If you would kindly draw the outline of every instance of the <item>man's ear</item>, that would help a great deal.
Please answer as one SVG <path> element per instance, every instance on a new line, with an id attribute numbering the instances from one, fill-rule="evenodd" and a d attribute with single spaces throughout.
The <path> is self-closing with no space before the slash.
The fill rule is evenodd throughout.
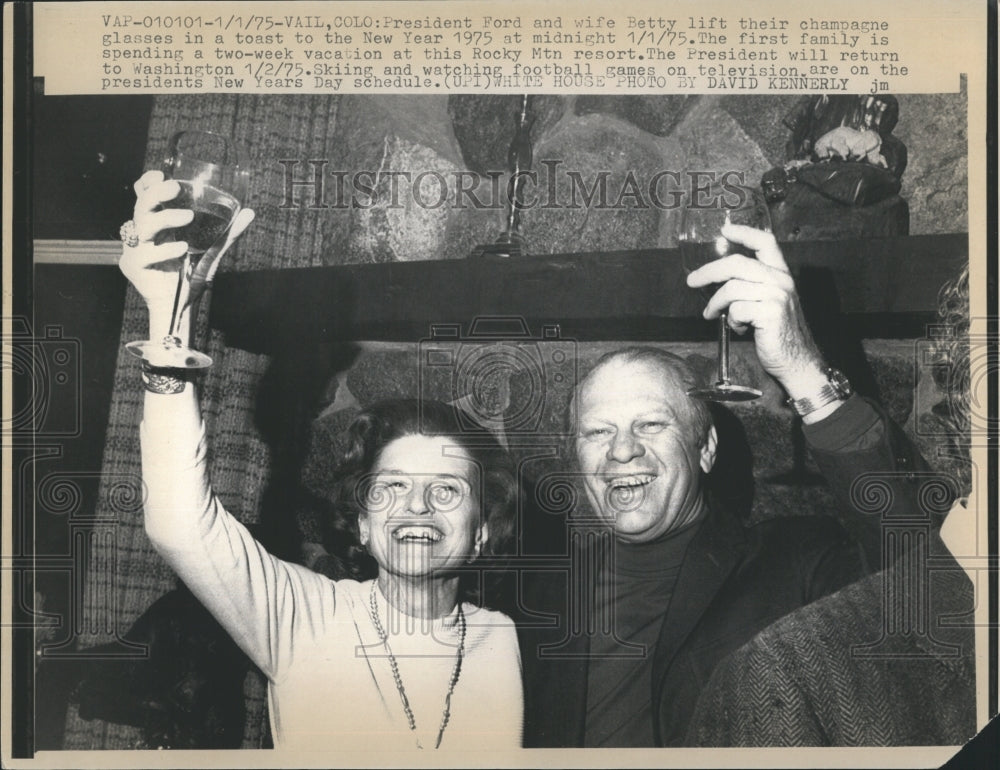
<path id="1" fill-rule="evenodd" d="M 716 429 L 714 425 L 710 427 L 700 451 L 700 466 L 704 473 L 709 473 L 714 465 L 716 457 L 717 445 L 718 442 Z"/>
<path id="2" fill-rule="evenodd" d="M 483 521 L 479 529 L 479 535 L 477 539 L 480 546 L 480 551 L 484 550 L 489 537 L 489 528 L 487 523 Z"/>

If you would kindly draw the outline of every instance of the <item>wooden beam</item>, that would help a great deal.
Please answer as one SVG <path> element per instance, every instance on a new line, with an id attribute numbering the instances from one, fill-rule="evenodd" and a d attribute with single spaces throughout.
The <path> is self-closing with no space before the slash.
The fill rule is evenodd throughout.
<path id="1" fill-rule="evenodd" d="M 360 339 L 414 341 L 428 337 L 432 323 L 468 324 L 479 316 L 516 316 L 524 319 L 533 331 L 545 324 L 559 324 L 564 336 L 582 340 L 619 339 L 652 340 L 712 339 L 714 329 L 700 317 L 705 300 L 687 286 L 677 249 L 649 249 L 636 251 L 556 255 L 516 259 L 480 259 L 372 264 L 219 274 L 212 300 L 212 324 L 227 331 L 236 345 L 263 350 L 303 337 L 316 341 Z M 935 315 L 939 286 L 968 261 L 968 236 L 964 233 L 831 242 L 790 242 L 782 246 L 805 304 L 829 318 L 839 317 L 863 337 L 920 337 Z"/>

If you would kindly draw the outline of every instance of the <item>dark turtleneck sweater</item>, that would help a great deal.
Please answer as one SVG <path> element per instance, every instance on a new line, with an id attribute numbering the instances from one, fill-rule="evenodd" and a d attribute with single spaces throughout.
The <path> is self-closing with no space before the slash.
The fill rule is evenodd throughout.
<path id="1" fill-rule="evenodd" d="M 615 540 L 612 559 L 604 561 L 598 577 L 594 606 L 605 629 L 593 637 L 590 649 L 584 746 L 589 747 L 654 747 L 651 705 L 651 678 L 653 654 L 686 550 L 700 524 L 696 522 L 682 530 L 648 543 L 625 543 Z"/>

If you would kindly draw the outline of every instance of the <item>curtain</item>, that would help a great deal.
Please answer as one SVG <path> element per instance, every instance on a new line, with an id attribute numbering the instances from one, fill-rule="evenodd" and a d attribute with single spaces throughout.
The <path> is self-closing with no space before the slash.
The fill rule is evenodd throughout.
<path id="1" fill-rule="evenodd" d="M 307 159 L 332 159 L 340 99 L 334 96 L 250 96 L 224 94 L 163 96 L 156 100 L 149 128 L 146 169 L 159 168 L 170 135 L 184 128 L 212 130 L 236 138 L 251 164 L 251 184 L 248 203 L 258 213 L 255 222 L 219 267 L 221 272 L 319 265 L 344 245 L 349 224 L 342 211 L 283 207 L 286 167 L 279 160 L 299 160 L 295 178 L 306 178 Z M 159 596 L 176 586 L 176 577 L 149 545 L 142 524 L 138 427 L 143 396 L 138 362 L 121 347 L 117 364 L 97 509 L 86 537 L 89 542 L 89 563 L 78 601 L 78 648 L 115 642 Z M 257 522 L 270 478 L 272 451 L 255 420 L 258 387 L 270 361 L 266 356 L 228 347 L 220 331 L 206 331 L 206 310 L 211 298 L 206 293 L 196 325 L 203 349 L 215 360 L 201 385 L 201 401 L 212 445 L 211 470 L 214 488 L 228 510 L 249 526 Z M 72 706 L 67 721 L 65 749 L 129 749 L 143 746 L 141 732 L 131 727 L 80 718 Z M 261 747 L 266 731 L 263 682 L 255 672 L 246 681 L 248 716 L 243 747 Z M 146 312 L 139 296 L 130 288 L 127 296 L 120 343 L 147 338 Z M 121 479 L 130 479 L 132 486 L 123 491 Z"/>

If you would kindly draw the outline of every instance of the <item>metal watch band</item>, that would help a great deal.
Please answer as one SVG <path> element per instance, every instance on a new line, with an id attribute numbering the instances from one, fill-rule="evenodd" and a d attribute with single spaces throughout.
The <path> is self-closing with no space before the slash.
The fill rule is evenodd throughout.
<path id="1" fill-rule="evenodd" d="M 841 397 L 835 389 L 827 383 L 815 396 L 798 399 L 788 399 L 787 403 L 801 418 L 835 401 L 841 400 Z"/>
<path id="2" fill-rule="evenodd" d="M 813 396 L 796 399 L 789 398 L 786 402 L 799 416 L 803 417 L 831 403 L 848 399 L 853 391 L 846 377 L 839 371 L 829 366 L 824 371 L 828 379 L 827 383 Z"/>

